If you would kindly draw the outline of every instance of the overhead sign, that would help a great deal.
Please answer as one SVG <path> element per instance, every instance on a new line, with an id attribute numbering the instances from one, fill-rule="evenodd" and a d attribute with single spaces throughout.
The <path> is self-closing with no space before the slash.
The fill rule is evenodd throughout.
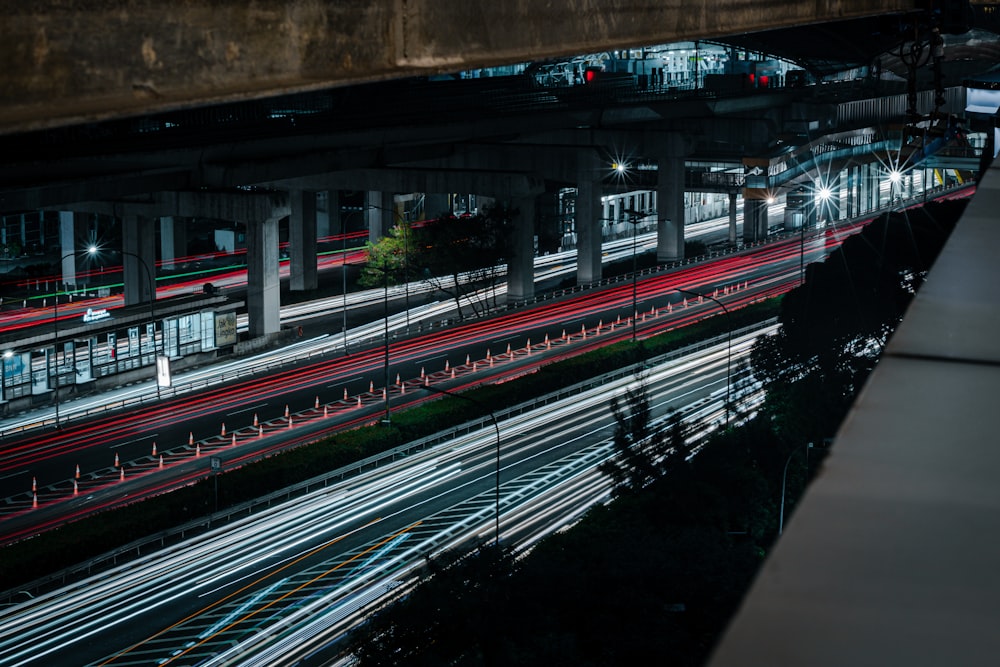
<path id="1" fill-rule="evenodd" d="M 91 323 L 111 318 L 111 315 L 106 308 L 96 309 L 88 308 L 83 317 L 83 323 Z"/>

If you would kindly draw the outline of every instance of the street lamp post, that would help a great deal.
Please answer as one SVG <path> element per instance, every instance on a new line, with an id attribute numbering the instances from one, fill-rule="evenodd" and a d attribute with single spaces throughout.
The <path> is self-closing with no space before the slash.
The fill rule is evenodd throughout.
<path id="1" fill-rule="evenodd" d="M 54 293 L 54 366 L 55 370 L 54 383 L 55 413 L 56 429 L 60 428 L 60 399 L 59 395 L 60 385 L 59 346 L 60 346 L 58 329 L 59 325 L 58 310 L 59 291 L 60 286 L 63 282 L 62 277 L 62 262 L 68 257 L 75 257 L 85 251 L 72 251 L 61 255 L 59 262 L 59 279 L 56 283 L 56 289 Z"/>
<path id="2" fill-rule="evenodd" d="M 388 269 L 383 266 L 384 288 L 384 355 L 385 395 L 384 399 L 385 407 L 385 413 L 382 423 L 387 426 L 391 424 L 389 396 L 390 377 L 389 370 L 389 320 L 388 297 Z"/>
<path id="3" fill-rule="evenodd" d="M 136 258 L 143 267 L 146 273 L 149 286 L 150 310 L 150 322 L 152 326 L 152 337 L 154 362 L 153 366 L 154 370 L 154 382 L 156 389 L 157 399 L 161 400 L 161 392 L 159 380 L 159 375 L 157 363 L 157 359 L 161 354 L 162 350 L 158 345 L 156 337 L 156 320 L 155 315 L 156 287 L 153 273 L 148 264 L 140 255 L 129 251 L 122 250 L 121 253 Z M 87 252 L 92 255 L 96 254 L 98 250 L 94 245 L 87 249 Z"/>
<path id="4" fill-rule="evenodd" d="M 637 334 L 636 330 L 637 326 L 637 276 L 636 253 L 636 242 L 637 228 L 639 212 L 632 209 L 625 209 L 624 211 L 628 216 L 627 220 L 632 226 L 632 303 L 633 307 L 632 320 L 632 342 L 636 341 Z"/>
<path id="5" fill-rule="evenodd" d="M 720 306 L 726 316 L 728 332 L 727 339 L 727 373 L 725 410 L 726 414 L 725 423 L 728 429 L 730 420 L 731 377 L 732 337 L 732 326 L 730 314 L 727 308 L 721 301 L 714 297 L 687 289 L 675 288 L 675 291 L 711 300 Z"/>
<path id="6" fill-rule="evenodd" d="M 782 478 L 782 487 L 779 518 L 779 535 L 781 535 L 783 528 L 784 502 L 785 502 L 785 488 L 787 471 L 790 461 L 799 448 L 795 448 L 789 455 L 784 466 Z M 805 445 L 807 460 L 807 467 L 808 465 L 808 450 L 814 446 L 812 442 L 810 442 Z"/>
<path id="7" fill-rule="evenodd" d="M 425 390 L 450 396 L 470 402 L 477 406 L 488 413 L 495 429 L 496 437 L 495 493 L 495 544 L 499 548 L 500 538 L 500 464 L 501 438 L 500 429 L 495 414 L 482 403 L 467 396 L 429 385 L 425 385 L 421 388 Z"/>

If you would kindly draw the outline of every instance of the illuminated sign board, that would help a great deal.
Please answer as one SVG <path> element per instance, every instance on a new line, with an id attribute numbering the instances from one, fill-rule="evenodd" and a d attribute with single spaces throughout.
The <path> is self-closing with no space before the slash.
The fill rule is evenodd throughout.
<path id="1" fill-rule="evenodd" d="M 91 323 L 100 321 L 111 318 L 111 315 L 107 309 L 96 309 L 88 308 L 82 318 L 84 323 Z"/>

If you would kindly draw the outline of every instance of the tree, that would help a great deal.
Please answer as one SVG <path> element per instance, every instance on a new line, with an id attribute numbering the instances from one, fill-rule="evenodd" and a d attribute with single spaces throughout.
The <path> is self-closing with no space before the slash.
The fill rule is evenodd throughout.
<path id="1" fill-rule="evenodd" d="M 408 222 L 402 222 L 393 226 L 387 235 L 374 244 L 366 243 L 367 260 L 358 279 L 359 284 L 365 287 L 380 287 L 387 284 L 393 285 L 407 280 L 412 273 L 412 268 L 416 259 L 416 253 L 413 248 L 413 232 Z"/>
<path id="2" fill-rule="evenodd" d="M 647 385 L 642 382 L 627 390 L 623 396 L 612 397 L 610 407 L 616 423 L 613 439 L 616 456 L 601 465 L 600 470 L 611 478 L 614 486 L 613 494 L 619 495 L 640 490 L 663 476 L 678 463 L 683 463 L 690 451 L 687 441 L 688 431 L 683 422 L 681 414 L 675 410 L 668 416 L 666 429 L 653 423 Z"/>
<path id="3" fill-rule="evenodd" d="M 502 204 L 484 208 L 480 214 L 467 217 L 443 216 L 416 229 L 415 255 L 413 265 L 424 280 L 454 298 L 459 314 L 462 318 L 463 300 L 477 314 L 496 303 L 496 287 L 501 278 L 500 266 L 512 256 L 511 217 L 517 214 Z"/>

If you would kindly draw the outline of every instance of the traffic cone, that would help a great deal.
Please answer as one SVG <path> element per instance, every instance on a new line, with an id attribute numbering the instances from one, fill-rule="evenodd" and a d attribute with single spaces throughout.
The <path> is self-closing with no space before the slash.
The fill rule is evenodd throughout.
<path id="1" fill-rule="evenodd" d="M 451 372 L 451 378 L 454 379 L 455 379 L 456 375 L 455 373 L 455 369 L 452 369 Z"/>
<path id="2" fill-rule="evenodd" d="M 386 398 L 387 390 L 388 389 L 384 387 L 382 390 L 382 396 L 383 400 Z"/>
<path id="3" fill-rule="evenodd" d="M 344 391 L 344 396 L 343 400 L 347 401 L 349 397 L 347 388 L 345 386 Z"/>
<path id="4" fill-rule="evenodd" d="M 511 353 L 511 348 L 509 342 L 506 349 L 506 353 L 509 357 Z"/>
<path id="5" fill-rule="evenodd" d="M 293 421 L 292 417 L 289 417 L 288 420 L 288 427 L 289 429 L 293 427 Z"/>
<path id="6" fill-rule="evenodd" d="M 33 492 L 33 500 L 32 505 L 33 509 L 38 507 L 37 494 Z"/>
<path id="7" fill-rule="evenodd" d="M 477 362 L 473 362 L 472 367 L 472 371 L 475 372 L 477 371 Z"/>
<path id="8" fill-rule="evenodd" d="M 564 341 L 565 341 L 567 337 L 565 329 L 562 329 L 562 334 L 561 336 Z"/>
<path id="9" fill-rule="evenodd" d="M 683 307 L 686 308 L 688 307 L 688 302 L 686 297 L 684 297 L 683 300 Z"/>
<path id="10" fill-rule="evenodd" d="M 193 436 L 193 432 L 189 432 L 189 440 L 188 444 L 190 445 L 194 444 Z"/>
<path id="11" fill-rule="evenodd" d="M 255 427 L 259 426 L 259 422 L 257 413 L 254 413 L 253 421 L 251 425 Z"/>
<path id="12" fill-rule="evenodd" d="M 530 338 L 527 339 L 526 349 L 528 356 L 529 354 L 530 356 L 532 347 Z"/>
<path id="13" fill-rule="evenodd" d="M 362 405 L 362 399 L 360 395 L 358 395 L 357 400 L 357 407 L 361 407 Z"/>
<path id="14" fill-rule="evenodd" d="M 235 431 L 232 435 L 231 440 L 231 446 L 236 446 L 236 436 Z"/>
<path id="15" fill-rule="evenodd" d="M 401 384 L 401 378 L 399 373 L 397 373 L 396 382 L 397 386 Z"/>
<path id="16" fill-rule="evenodd" d="M 157 447 L 155 441 L 152 444 L 152 456 L 155 458 L 157 455 Z"/>
<path id="17" fill-rule="evenodd" d="M 466 360 L 465 365 L 469 365 L 470 361 L 470 357 L 468 353 L 467 356 Z"/>
<path id="18" fill-rule="evenodd" d="M 159 457 L 159 466 L 158 466 L 161 470 L 164 466 L 164 463 L 162 453 Z"/>
<path id="19" fill-rule="evenodd" d="M 32 479 L 32 491 L 33 493 L 37 491 L 37 484 L 36 479 L 34 476 Z"/>
<path id="20" fill-rule="evenodd" d="M 425 377 L 424 380 L 424 386 L 429 386 L 429 377 Z"/>
<path id="21" fill-rule="evenodd" d="M 447 359 L 446 362 L 444 371 L 447 372 L 451 369 L 450 368 L 449 362 Z"/>
<path id="22" fill-rule="evenodd" d="M 547 333 L 545 334 L 544 343 L 547 349 L 551 349 L 551 345 L 548 334 Z"/>
<path id="23" fill-rule="evenodd" d="M 603 322 L 602 318 L 599 322 L 597 329 L 597 332 L 601 332 L 600 331 L 603 326 Z"/>
<path id="24" fill-rule="evenodd" d="M 196 457 L 200 457 L 201 454 L 200 449 L 200 444 L 199 442 L 196 446 L 195 455 Z"/>
<path id="25" fill-rule="evenodd" d="M 121 467 L 120 470 L 120 481 L 124 481 L 125 477 L 125 474 L 124 467 Z"/>
<path id="26" fill-rule="evenodd" d="M 258 436 L 259 438 L 263 436 L 263 429 L 262 425 L 259 425 L 258 428 Z"/>
<path id="27" fill-rule="evenodd" d="M 323 414 L 324 418 L 328 417 L 328 407 L 329 406 L 325 405 L 323 407 Z"/>
<path id="28" fill-rule="evenodd" d="M 315 399 L 314 406 L 315 409 L 318 409 L 320 405 L 320 400 L 318 396 L 318 394 Z"/>
<path id="29" fill-rule="evenodd" d="M 668 313 L 672 313 L 672 304 L 668 303 L 667 310 Z"/>
<path id="30" fill-rule="evenodd" d="M 621 323 L 621 319 L 620 314 L 618 314 L 616 323 L 619 324 Z"/>
<path id="31" fill-rule="evenodd" d="M 115 467 L 119 467 L 119 456 L 117 452 L 115 453 L 114 466 Z"/>
<path id="32" fill-rule="evenodd" d="M 79 492 L 78 487 L 78 482 L 74 478 L 73 483 L 73 494 L 74 496 L 78 495 Z"/>
<path id="33" fill-rule="evenodd" d="M 369 393 L 373 393 L 374 391 L 374 387 L 373 380 L 370 380 L 370 384 Z"/>
<path id="34" fill-rule="evenodd" d="M 425 368 L 423 367 L 422 366 L 420 374 L 420 378 L 425 378 Z"/>
<path id="35" fill-rule="evenodd" d="M 586 331 L 585 324 L 581 324 L 581 333 L 582 339 L 586 339 Z"/>
<path id="36" fill-rule="evenodd" d="M 76 465 L 75 474 L 75 479 L 79 479 L 81 474 L 79 465 Z"/>
<path id="37" fill-rule="evenodd" d="M 287 404 L 286 404 L 285 408 L 284 415 L 286 418 L 289 417 L 289 408 Z"/>
<path id="38" fill-rule="evenodd" d="M 223 421 L 221 428 L 221 437 L 225 437 L 226 433 L 225 423 Z"/>

